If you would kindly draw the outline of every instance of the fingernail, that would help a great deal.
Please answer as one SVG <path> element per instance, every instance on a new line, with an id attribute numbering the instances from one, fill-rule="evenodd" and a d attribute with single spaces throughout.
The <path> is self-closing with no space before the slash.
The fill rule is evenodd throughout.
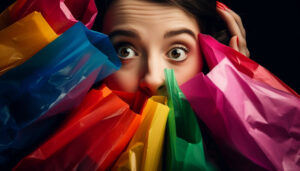
<path id="1" fill-rule="evenodd" d="M 223 7 L 219 1 L 216 1 L 216 6 L 221 9 L 223 10 L 227 10 L 224 8 L 224 5 Z"/>
<path id="2" fill-rule="evenodd" d="M 219 8 L 224 10 L 229 9 L 229 7 L 222 3 L 218 1 L 216 1 L 217 8 L 218 6 Z"/>
<path id="3" fill-rule="evenodd" d="M 239 39 L 237 35 L 237 45 L 239 48 Z"/>

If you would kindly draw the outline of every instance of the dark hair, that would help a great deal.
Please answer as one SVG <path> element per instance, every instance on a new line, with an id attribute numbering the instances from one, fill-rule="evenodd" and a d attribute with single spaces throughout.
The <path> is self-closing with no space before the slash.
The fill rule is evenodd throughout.
<path id="1" fill-rule="evenodd" d="M 216 0 L 144 0 L 157 3 L 166 3 L 176 7 L 180 8 L 195 17 L 198 23 L 202 33 L 211 35 L 224 44 L 228 44 L 229 39 L 228 32 L 224 23 L 219 16 L 216 11 Z M 103 23 L 104 17 L 111 4 L 115 1 L 113 0 L 95 0 L 98 10 L 98 15 L 95 22 L 93 29 L 99 31 L 101 31 L 103 27 Z"/>

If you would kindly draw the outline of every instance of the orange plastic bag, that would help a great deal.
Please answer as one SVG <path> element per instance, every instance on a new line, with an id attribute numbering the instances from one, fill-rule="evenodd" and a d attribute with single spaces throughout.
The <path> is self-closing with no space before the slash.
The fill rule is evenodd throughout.
<path id="1" fill-rule="evenodd" d="M 111 165 L 126 146 L 134 134 L 141 122 L 141 115 L 138 115 L 129 109 L 129 106 L 116 95 L 111 92 L 107 87 L 103 86 L 98 90 L 94 89 L 90 91 L 76 111 L 70 114 L 69 119 L 54 135 L 36 150 L 34 152 L 22 159 L 14 169 L 15 170 L 105 170 L 111 166 Z"/>
<path id="2" fill-rule="evenodd" d="M 7 71 L 23 63 L 44 47 L 57 38 L 56 34 L 49 25 L 43 17 L 40 12 L 33 12 L 24 18 L 9 26 L 1 30 L 0 31 L 0 75 L 4 74 Z"/>
<path id="3" fill-rule="evenodd" d="M 115 164 L 112 170 L 127 170 L 136 171 L 157 170 L 161 170 L 162 158 L 162 150 L 164 139 L 165 128 L 169 111 L 169 109 L 166 103 L 166 97 L 160 96 L 155 96 L 148 100 L 143 110 L 142 114 L 143 120 L 140 126 L 131 141 L 126 151 L 120 156 L 118 160 Z"/>

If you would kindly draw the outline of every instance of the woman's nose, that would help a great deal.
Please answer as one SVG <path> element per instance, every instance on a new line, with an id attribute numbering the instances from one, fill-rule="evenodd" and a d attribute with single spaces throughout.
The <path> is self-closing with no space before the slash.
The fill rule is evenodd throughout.
<path id="1" fill-rule="evenodd" d="M 144 66 L 146 67 L 144 69 L 143 67 L 144 73 L 142 80 L 141 78 L 140 87 L 149 95 L 155 95 L 162 94 L 165 88 L 165 80 L 164 69 L 168 67 L 167 66 L 161 58 L 157 56 L 148 56 L 147 61 Z"/>

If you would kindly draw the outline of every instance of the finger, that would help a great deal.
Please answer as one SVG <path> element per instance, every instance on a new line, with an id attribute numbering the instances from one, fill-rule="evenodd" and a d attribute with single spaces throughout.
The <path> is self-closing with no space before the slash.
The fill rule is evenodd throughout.
<path id="1" fill-rule="evenodd" d="M 241 17 L 236 13 L 230 9 L 229 8 L 225 10 L 230 13 L 233 17 L 238 25 L 242 34 L 245 39 L 246 37 L 246 32 L 243 24 L 242 21 Z"/>
<path id="2" fill-rule="evenodd" d="M 229 46 L 239 52 L 240 52 L 238 45 L 238 36 L 234 36 L 230 39 Z"/>
<path id="3" fill-rule="evenodd" d="M 232 15 L 226 10 L 222 8 L 218 7 L 217 10 L 217 11 L 222 19 L 224 20 L 226 24 L 231 35 L 234 36 L 236 35 L 241 38 L 244 37 L 241 31 L 239 26 Z"/>
<path id="4" fill-rule="evenodd" d="M 242 37 L 243 38 L 237 37 L 237 43 L 239 50 L 239 52 L 243 54 L 248 57 L 250 56 L 250 55 L 247 45 L 246 40 Z"/>
<path id="5" fill-rule="evenodd" d="M 230 40 L 229 45 L 230 47 L 246 56 L 246 57 L 250 57 L 250 53 L 247 47 L 247 46 L 240 47 L 239 44 L 239 40 L 238 36 L 233 36 Z"/>
<path id="6" fill-rule="evenodd" d="M 240 49 L 240 53 L 241 53 L 247 57 L 250 57 L 250 53 L 247 47 L 246 48 Z"/>
<path id="7" fill-rule="evenodd" d="M 247 47 L 246 38 L 246 33 L 241 19 L 236 13 L 231 10 L 225 5 L 217 1 L 217 11 L 222 19 L 224 20 L 228 28 L 230 33 L 231 33 L 232 37 L 230 41 L 229 46 L 243 54 L 249 57 L 250 55 L 249 51 Z"/>
<path id="8" fill-rule="evenodd" d="M 248 49 L 247 46 L 246 40 L 238 24 L 232 15 L 226 9 L 226 8 L 218 5 L 217 8 L 218 6 L 217 10 L 221 17 L 225 22 L 226 23 L 229 30 L 229 31 L 233 37 L 237 36 L 237 38 L 231 39 L 231 43 L 230 46 L 241 53 L 247 56 L 251 55 L 250 54 Z"/>
<path id="9" fill-rule="evenodd" d="M 230 39 L 229 46 L 239 52 L 247 57 L 250 57 L 250 53 L 246 45 L 241 45 L 239 39 L 239 37 L 238 36 L 234 36 Z"/>

